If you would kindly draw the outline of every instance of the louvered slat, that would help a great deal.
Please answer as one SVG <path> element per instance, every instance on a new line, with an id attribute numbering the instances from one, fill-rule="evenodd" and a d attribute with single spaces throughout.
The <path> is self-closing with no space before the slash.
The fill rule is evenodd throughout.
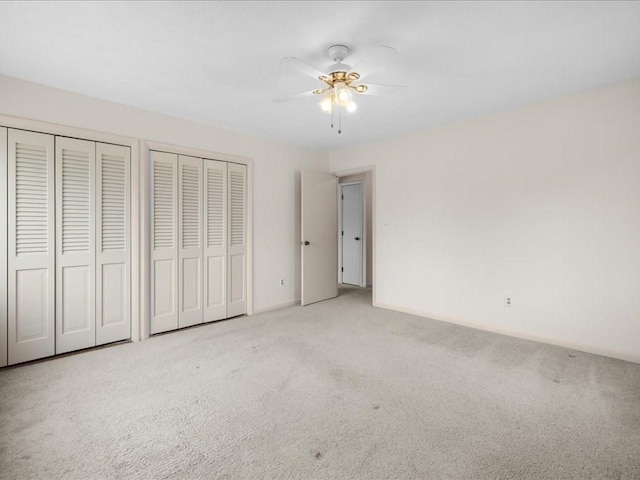
<path id="1" fill-rule="evenodd" d="M 237 246 L 244 245 L 245 239 L 245 179 L 242 173 L 234 171 L 230 171 L 230 238 L 231 246 Z"/>
<path id="2" fill-rule="evenodd" d="M 154 187 L 153 210 L 154 230 L 153 234 L 154 244 L 154 248 L 174 248 L 174 230 L 175 226 L 174 211 L 174 174 L 172 165 L 161 162 L 155 162 L 153 174 Z"/>
<path id="3" fill-rule="evenodd" d="M 88 252 L 90 248 L 91 225 L 90 184 L 90 169 L 88 153 L 62 149 L 62 253 L 73 252 Z"/>
<path id="4" fill-rule="evenodd" d="M 223 171 L 210 168 L 207 171 L 207 246 L 211 247 L 224 246 L 224 208 L 225 204 L 224 199 L 224 176 Z"/>
<path id="5" fill-rule="evenodd" d="M 102 232 L 102 251 L 109 251 L 126 250 L 126 166 L 124 158 L 110 155 L 102 155 L 101 170 L 102 190 L 101 194 L 102 208 L 102 220 L 101 224 Z"/>
<path id="6" fill-rule="evenodd" d="M 18 256 L 28 254 L 46 254 L 48 250 L 48 226 L 49 206 L 47 201 L 48 193 L 47 166 L 47 151 L 45 147 L 17 143 L 16 148 L 15 182 L 16 202 L 16 252 Z"/>
<path id="7" fill-rule="evenodd" d="M 199 172 L 198 168 L 190 165 L 183 165 L 181 170 L 182 176 L 182 248 L 197 248 L 200 244 L 199 238 L 200 234 L 200 189 Z"/>

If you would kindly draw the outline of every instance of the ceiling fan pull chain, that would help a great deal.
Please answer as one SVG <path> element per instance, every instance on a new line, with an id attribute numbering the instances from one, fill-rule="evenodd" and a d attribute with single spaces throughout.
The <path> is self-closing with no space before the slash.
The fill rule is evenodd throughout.
<path id="1" fill-rule="evenodd" d="M 333 100 L 332 98 L 331 107 L 331 127 L 333 130 L 334 126 L 334 107 Z"/>
<path id="2" fill-rule="evenodd" d="M 339 108 L 338 113 L 338 133 L 341 134 L 341 111 Z"/>

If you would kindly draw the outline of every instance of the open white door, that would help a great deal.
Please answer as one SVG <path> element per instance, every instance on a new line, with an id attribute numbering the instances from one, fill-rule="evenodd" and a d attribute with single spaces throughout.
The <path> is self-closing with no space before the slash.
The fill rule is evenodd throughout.
<path id="1" fill-rule="evenodd" d="M 337 209 L 337 177 L 331 174 L 302 171 L 301 176 L 301 249 L 302 269 L 301 304 L 306 305 L 338 296 L 337 267 L 338 262 Z"/>

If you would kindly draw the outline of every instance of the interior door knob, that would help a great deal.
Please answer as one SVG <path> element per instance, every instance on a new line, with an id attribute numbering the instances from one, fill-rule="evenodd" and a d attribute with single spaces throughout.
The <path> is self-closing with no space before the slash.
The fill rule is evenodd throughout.
<path id="1" fill-rule="evenodd" d="M 361 240 L 360 239 L 360 237 L 355 237 L 354 239 L 357 241 Z"/>
<path id="2" fill-rule="evenodd" d="M 310 243 L 309 241 L 305 241 L 304 240 L 303 245 L 307 246 L 311 244 Z"/>

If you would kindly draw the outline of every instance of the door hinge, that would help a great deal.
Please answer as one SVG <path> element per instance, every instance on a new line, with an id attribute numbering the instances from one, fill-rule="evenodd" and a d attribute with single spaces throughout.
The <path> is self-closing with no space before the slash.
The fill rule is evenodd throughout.
<path id="1" fill-rule="evenodd" d="M 343 266 L 342 268 L 341 266 L 341 272 L 345 271 L 344 270 Z"/>
<path id="2" fill-rule="evenodd" d="M 341 231 L 341 235 L 344 236 L 344 231 Z"/>
<path id="3" fill-rule="evenodd" d="M 341 195 L 341 199 L 343 200 L 344 199 L 344 195 Z"/>

